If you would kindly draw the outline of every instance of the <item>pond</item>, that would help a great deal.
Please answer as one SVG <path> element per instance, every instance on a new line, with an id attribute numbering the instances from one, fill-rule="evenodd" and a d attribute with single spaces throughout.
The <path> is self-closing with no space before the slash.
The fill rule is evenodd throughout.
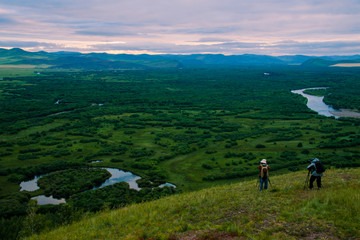
<path id="1" fill-rule="evenodd" d="M 308 108 L 309 108 L 314 111 L 318 112 L 318 114 L 324 116 L 329 117 L 333 117 L 338 118 L 340 117 L 332 113 L 339 111 L 339 110 L 334 109 L 333 107 L 328 105 L 323 102 L 324 96 L 319 97 L 319 96 L 310 95 L 303 92 L 306 90 L 311 89 L 326 89 L 326 87 L 318 87 L 316 88 L 308 88 L 296 90 L 292 90 L 291 92 L 293 93 L 300 94 L 308 99 L 307 104 Z"/>
<path id="2" fill-rule="evenodd" d="M 130 188 L 137 190 L 142 189 L 138 185 L 136 181 L 142 177 L 135 175 L 130 172 L 126 172 L 122 170 L 114 168 L 102 168 L 108 171 L 112 176 L 108 179 L 101 185 L 92 189 L 93 190 L 105 187 L 116 183 L 123 182 L 127 182 Z M 37 200 L 39 205 L 51 204 L 55 204 L 66 203 L 65 199 L 58 199 L 51 197 L 53 196 L 47 197 L 45 195 L 42 195 L 31 198 Z M 28 181 L 24 181 L 20 183 L 21 189 L 20 191 L 34 191 L 39 189 L 37 183 L 38 179 L 45 175 L 36 176 L 34 179 Z M 159 186 L 160 187 L 168 186 L 176 188 L 176 186 L 170 183 L 166 183 Z"/>
<path id="3" fill-rule="evenodd" d="M 45 175 L 35 176 L 34 179 L 28 181 L 24 181 L 20 183 L 20 187 L 21 187 L 20 191 L 34 191 L 39 189 L 39 188 L 37 184 L 38 179 L 43 176 L 46 175 L 44 174 Z"/>
<path id="4" fill-rule="evenodd" d="M 44 195 L 40 195 L 31 198 L 32 200 L 36 200 L 38 205 L 43 205 L 48 204 L 57 205 L 62 203 L 66 203 L 66 200 L 64 198 L 58 199 L 52 197 L 54 196 L 50 196 L 48 197 Z"/>
<path id="5" fill-rule="evenodd" d="M 126 182 L 128 183 L 130 188 L 137 190 L 141 190 L 140 189 L 136 181 L 137 180 L 141 178 L 141 177 L 135 175 L 130 172 L 126 172 L 115 168 L 102 168 L 105 169 L 113 175 L 108 179 L 100 186 L 98 187 L 94 187 L 93 190 L 96 189 L 111 185 L 117 183 L 122 182 Z"/>

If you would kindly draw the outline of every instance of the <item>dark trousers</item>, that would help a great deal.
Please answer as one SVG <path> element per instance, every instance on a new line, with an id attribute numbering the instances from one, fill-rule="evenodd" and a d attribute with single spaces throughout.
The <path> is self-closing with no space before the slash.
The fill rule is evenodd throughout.
<path id="1" fill-rule="evenodd" d="M 313 184 L 316 179 L 317 182 L 317 187 L 320 188 L 321 188 L 321 176 L 311 176 L 310 179 L 309 188 L 311 189 L 313 188 Z"/>
<path id="2" fill-rule="evenodd" d="M 260 191 L 264 190 L 262 189 L 266 190 L 268 187 L 268 177 L 264 178 L 261 178 L 260 176 Z"/>

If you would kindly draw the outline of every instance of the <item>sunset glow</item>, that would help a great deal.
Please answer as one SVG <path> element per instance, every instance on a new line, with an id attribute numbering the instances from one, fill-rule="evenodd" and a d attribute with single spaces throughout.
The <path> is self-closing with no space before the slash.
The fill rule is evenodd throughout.
<path id="1" fill-rule="evenodd" d="M 213 53 L 232 54 L 243 54 L 248 53 L 273 55 L 296 54 L 319 55 L 330 54 L 347 55 L 360 53 L 360 2 L 356 0 L 331 1 L 319 0 L 291 1 L 271 0 L 250 1 L 226 0 L 200 0 L 196 1 L 178 0 L 170 1 L 156 0 L 152 1 L 140 0 L 125 1 L 109 0 L 100 1 L 94 0 L 66 0 L 60 1 L 46 0 L 39 2 L 23 0 L 1 0 L 0 5 L 0 48 L 17 47 L 32 51 L 44 50 L 51 52 L 57 51 L 145 53 L 152 54 L 166 53 L 171 54 Z"/>

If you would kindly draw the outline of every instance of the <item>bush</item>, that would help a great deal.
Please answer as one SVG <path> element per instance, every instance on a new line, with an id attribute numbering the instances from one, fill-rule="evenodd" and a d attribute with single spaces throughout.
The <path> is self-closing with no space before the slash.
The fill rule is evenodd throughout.
<path id="1" fill-rule="evenodd" d="M 9 195 L 1 196 L 0 199 L 0 217 L 9 217 L 17 215 L 22 215 L 26 214 L 27 204 L 30 198 L 30 194 L 23 192 L 19 192 Z"/>
<path id="2" fill-rule="evenodd" d="M 124 162 L 124 160 L 123 159 L 113 158 L 109 161 L 114 162 L 116 163 L 117 162 Z"/>
<path id="3" fill-rule="evenodd" d="M 209 170 L 213 168 L 212 166 L 206 163 L 203 163 L 202 166 L 203 168 L 208 169 L 209 169 Z"/>
<path id="4" fill-rule="evenodd" d="M 305 149 L 304 150 L 300 152 L 303 154 L 309 155 L 308 154 L 310 153 L 309 150 Z"/>
<path id="5" fill-rule="evenodd" d="M 91 189 L 95 186 L 98 186 L 112 175 L 104 169 L 98 168 L 79 168 L 77 169 L 71 169 L 54 172 L 39 179 L 38 182 L 39 187 L 44 190 L 45 195 L 52 195 L 56 198 L 67 198 L 72 195 L 76 193 Z"/>
<path id="6" fill-rule="evenodd" d="M 265 148 L 265 145 L 259 144 L 258 145 L 257 143 L 256 148 Z"/>
<path id="7" fill-rule="evenodd" d="M 145 148 L 141 148 L 143 149 L 136 149 L 131 151 L 129 155 L 132 158 L 137 158 L 141 157 L 150 156 L 154 154 L 154 151 L 152 150 L 148 150 Z"/>
<path id="8" fill-rule="evenodd" d="M 135 162 L 137 163 L 133 163 L 132 162 L 131 167 L 138 169 L 140 169 L 147 170 L 152 168 L 152 165 L 148 163 L 143 163 Z"/>

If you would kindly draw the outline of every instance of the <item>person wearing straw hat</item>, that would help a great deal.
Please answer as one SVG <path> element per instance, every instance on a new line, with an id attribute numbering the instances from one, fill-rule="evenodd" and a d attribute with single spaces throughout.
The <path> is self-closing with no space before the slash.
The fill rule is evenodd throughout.
<path id="1" fill-rule="evenodd" d="M 267 163 L 266 159 L 262 159 L 260 162 L 259 169 L 260 188 L 260 191 L 265 190 L 268 188 L 269 174 L 269 170 L 270 168 Z"/>

